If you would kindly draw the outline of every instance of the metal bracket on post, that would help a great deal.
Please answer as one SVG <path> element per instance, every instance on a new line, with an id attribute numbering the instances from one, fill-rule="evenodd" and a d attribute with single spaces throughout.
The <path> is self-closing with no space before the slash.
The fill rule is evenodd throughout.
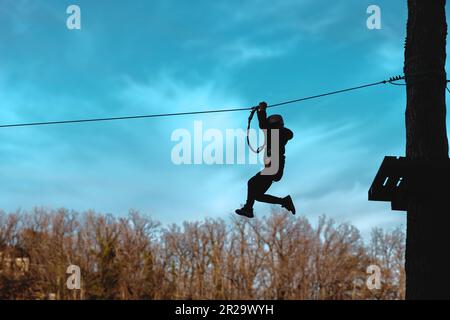
<path id="1" fill-rule="evenodd" d="M 391 202 L 391 208 L 395 211 L 408 211 L 408 202 L 410 197 L 426 197 L 434 201 L 440 201 L 450 196 L 449 180 L 450 178 L 450 160 L 429 161 L 425 160 L 411 160 L 404 157 L 398 157 L 386 156 L 369 190 L 368 195 L 369 201 L 380 201 Z"/>

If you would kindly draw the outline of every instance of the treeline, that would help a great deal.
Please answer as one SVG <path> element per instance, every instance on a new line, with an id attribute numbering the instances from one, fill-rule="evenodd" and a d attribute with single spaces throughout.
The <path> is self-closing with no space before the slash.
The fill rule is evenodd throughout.
<path id="1" fill-rule="evenodd" d="M 157 222 L 132 210 L 126 218 L 89 212 L 79 213 L 62 209 L 55 211 L 36 209 L 31 212 L 4 213 L 0 211 L 0 299 L 254 299 L 404 299 L 405 276 L 403 271 L 405 236 L 399 228 L 388 232 L 375 228 L 366 244 L 356 228 L 348 224 L 338 224 L 323 216 L 316 226 L 312 226 L 306 218 L 296 218 L 284 212 L 274 211 L 266 218 L 250 220 L 232 217 L 227 221 L 216 219 L 163 227 Z M 69 265 L 78 265 L 81 270 L 81 290 L 68 290 L 66 283 L 69 276 L 66 272 Z M 381 288 L 370 290 L 367 286 L 367 267 L 375 264 L 381 269 Z"/>

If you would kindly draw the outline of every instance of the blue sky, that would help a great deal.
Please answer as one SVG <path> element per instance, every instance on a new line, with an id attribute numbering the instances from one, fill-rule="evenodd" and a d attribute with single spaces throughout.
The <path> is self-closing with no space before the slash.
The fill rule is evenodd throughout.
<path id="1" fill-rule="evenodd" d="M 260 101 L 276 102 L 380 80 L 402 73 L 404 40 L 406 24 L 406 1 L 317 0 L 185 1 L 178 0 L 128 1 L 0 0 L 0 123 L 8 123 L 155 113 L 255 105 Z M 256 165 L 198 166 L 175 166 L 171 160 L 171 133 L 178 128 L 192 129 L 195 120 L 203 121 L 204 128 L 246 128 L 246 112 L 238 113 L 75 125 L 0 129 L 1 208 L 8 211 L 43 206 L 50 208 L 65 207 L 82 211 L 90 209 L 122 215 L 132 208 L 148 213 L 164 223 L 203 219 L 207 217 L 227 217 L 245 200 L 246 182 L 260 167 Z M 405 213 L 391 212 L 389 204 L 367 202 L 367 191 L 384 155 L 404 155 L 405 137 L 404 123 L 405 93 L 403 87 L 383 86 L 286 107 L 280 110 L 296 138 L 288 145 L 285 178 L 271 188 L 272 194 L 293 195 L 299 213 L 314 221 L 321 214 L 354 224 L 365 233 L 375 226 L 391 228 L 405 223 Z M 65 27 L 66 7 L 71 4 L 80 5 L 82 15 L 82 30 L 70 31 Z M 382 30 L 369 31 L 366 26 L 366 9 L 371 4 L 380 5 L 382 12 Z M 271 211 L 267 205 L 256 205 L 256 214 L 262 215 Z"/>

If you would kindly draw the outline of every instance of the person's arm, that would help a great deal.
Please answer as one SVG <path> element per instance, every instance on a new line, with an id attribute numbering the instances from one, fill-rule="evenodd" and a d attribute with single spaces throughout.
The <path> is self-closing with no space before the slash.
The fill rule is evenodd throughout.
<path id="1" fill-rule="evenodd" d="M 266 110 L 267 106 L 267 103 L 265 102 L 261 102 L 258 107 L 257 112 L 259 124 L 260 129 L 268 129 L 267 116 Z"/>

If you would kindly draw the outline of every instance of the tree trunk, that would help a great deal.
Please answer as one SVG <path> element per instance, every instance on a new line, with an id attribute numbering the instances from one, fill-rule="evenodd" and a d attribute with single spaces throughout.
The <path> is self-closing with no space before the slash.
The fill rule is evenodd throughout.
<path id="1" fill-rule="evenodd" d="M 407 136 L 406 151 L 407 158 L 414 160 L 420 159 L 429 161 L 430 165 L 433 161 L 448 159 L 448 144 L 446 128 L 446 107 L 445 103 L 446 77 L 445 68 L 447 27 L 445 13 L 445 0 L 408 0 L 408 19 L 404 69 L 407 85 L 406 131 Z M 450 205 L 444 201 L 445 196 L 437 199 L 421 196 L 416 196 L 409 199 L 407 222 L 406 266 L 406 299 L 450 299 L 450 276 L 446 274 L 450 272 L 449 254 L 450 234 Z M 439 187 L 432 184 L 425 185 L 423 183 L 418 186 L 423 190 Z M 440 187 L 449 189 L 448 185 Z M 434 177 L 428 177 L 432 182 Z"/>

